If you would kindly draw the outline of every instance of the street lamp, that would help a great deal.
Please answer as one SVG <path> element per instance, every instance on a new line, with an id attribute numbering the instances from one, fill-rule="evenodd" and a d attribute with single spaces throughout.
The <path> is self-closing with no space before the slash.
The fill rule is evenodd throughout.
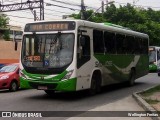
<path id="1" fill-rule="evenodd" d="M 114 3 L 116 1 L 112 1 L 108 2 L 108 3 L 103 5 L 100 7 L 94 12 L 89 16 L 87 20 L 88 20 L 100 9 L 105 5 L 108 5 Z"/>

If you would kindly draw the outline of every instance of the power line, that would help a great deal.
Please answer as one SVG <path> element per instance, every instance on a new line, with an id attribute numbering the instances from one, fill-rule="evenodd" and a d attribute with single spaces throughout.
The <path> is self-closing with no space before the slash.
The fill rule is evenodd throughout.
<path id="1" fill-rule="evenodd" d="M 75 10 L 73 11 L 78 10 L 79 11 L 81 9 L 77 9 L 69 7 L 65 7 L 60 5 L 48 3 L 44 2 L 46 5 L 47 6 L 54 6 L 62 8 L 70 9 L 71 10 Z"/>
<path id="2" fill-rule="evenodd" d="M 26 23 L 24 22 L 17 21 L 12 19 L 13 20 L 8 20 L 11 21 L 12 21 L 20 23 Z"/>
<path id="3" fill-rule="evenodd" d="M 66 2 L 62 1 L 64 2 L 57 0 L 51 0 L 51 1 L 60 3 L 72 6 L 76 6 L 80 7 L 82 6 L 78 3 L 75 3 L 71 2 L 73 3 L 69 2 Z M 92 9 L 98 9 L 93 7 L 88 6 L 84 6 L 84 7 Z"/>
<path id="4" fill-rule="evenodd" d="M 19 3 L 9 4 L 4 5 L 0 4 L 0 12 L 5 12 L 16 11 L 30 9 L 31 11 L 36 8 L 40 8 L 40 20 L 44 20 L 44 1 L 42 0 L 31 1 L 27 0 L 29 1 Z"/>
<path id="5" fill-rule="evenodd" d="M 33 20 L 33 18 L 24 17 L 12 15 L 6 15 L 8 16 L 20 18 L 31 19 Z"/>
<path id="6" fill-rule="evenodd" d="M 52 1 L 65 4 L 70 5 L 72 5 L 80 7 L 80 6 L 81 5 L 77 4 L 66 2 L 62 1 L 64 2 L 57 0 L 50 0 Z"/>
<path id="7" fill-rule="evenodd" d="M 43 8 L 46 10 L 52 11 L 53 13 L 53 11 L 61 13 L 64 13 L 69 14 L 67 12 L 63 12 L 55 10 L 50 10 L 52 9 Z"/>
<path id="8" fill-rule="evenodd" d="M 45 15 L 49 15 L 62 17 L 62 16 L 49 13 L 44 13 Z M 24 11 L 19 11 L 22 12 L 29 13 L 30 14 L 32 12 Z M 36 12 L 39 13 L 41 12 Z"/>

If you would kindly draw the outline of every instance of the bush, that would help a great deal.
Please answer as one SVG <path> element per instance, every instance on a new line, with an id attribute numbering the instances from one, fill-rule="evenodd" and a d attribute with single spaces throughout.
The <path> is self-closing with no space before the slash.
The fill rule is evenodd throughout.
<path id="1" fill-rule="evenodd" d="M 10 40 L 9 31 L 9 30 L 6 30 L 3 35 L 3 40 L 4 38 L 7 42 L 8 41 Z"/>

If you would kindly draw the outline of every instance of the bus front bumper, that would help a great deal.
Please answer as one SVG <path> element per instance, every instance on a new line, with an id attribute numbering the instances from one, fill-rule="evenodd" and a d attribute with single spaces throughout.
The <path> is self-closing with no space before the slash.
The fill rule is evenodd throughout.
<path id="1" fill-rule="evenodd" d="M 76 83 L 77 79 L 75 78 L 70 79 L 66 80 L 59 81 L 57 82 L 47 82 L 35 81 L 25 80 L 21 78 L 20 79 L 20 87 L 22 88 L 29 89 L 34 88 L 32 89 L 47 90 L 64 91 L 76 91 Z"/>

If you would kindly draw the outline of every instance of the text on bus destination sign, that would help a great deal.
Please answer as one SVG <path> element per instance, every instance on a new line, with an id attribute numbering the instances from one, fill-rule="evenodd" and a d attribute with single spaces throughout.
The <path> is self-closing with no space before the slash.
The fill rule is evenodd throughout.
<path id="1" fill-rule="evenodd" d="M 68 28 L 68 24 L 66 23 L 56 23 L 58 24 L 53 23 L 50 23 L 46 24 L 37 24 L 31 25 L 31 29 L 34 31 L 42 31 L 45 30 L 43 31 L 54 30 L 67 30 Z"/>
<path id="2" fill-rule="evenodd" d="M 64 22 L 60 21 L 61 22 L 49 22 L 35 23 L 30 23 L 25 26 L 25 30 L 23 31 L 28 32 L 35 32 L 38 31 L 36 32 L 51 31 L 56 31 L 63 30 L 61 31 L 66 30 L 74 30 L 75 28 L 75 22 L 71 21 Z"/>

